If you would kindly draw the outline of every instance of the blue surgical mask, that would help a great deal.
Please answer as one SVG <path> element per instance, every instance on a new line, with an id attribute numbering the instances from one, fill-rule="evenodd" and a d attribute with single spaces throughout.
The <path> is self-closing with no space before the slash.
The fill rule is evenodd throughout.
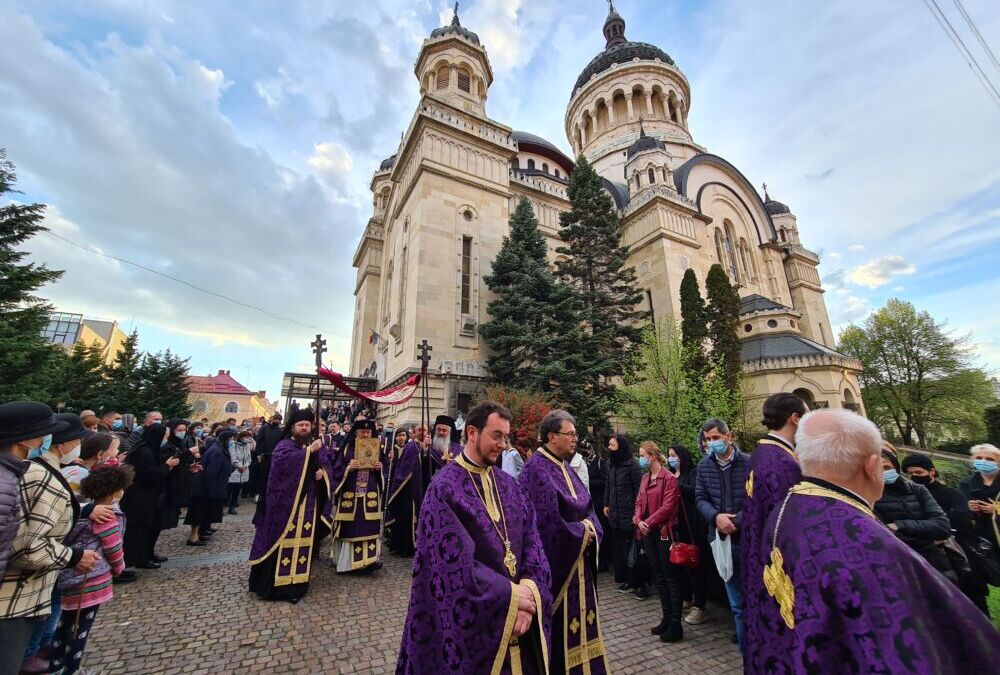
<path id="1" fill-rule="evenodd" d="M 972 463 L 974 470 L 980 473 L 990 475 L 996 473 L 1000 469 L 997 462 L 991 460 L 975 459 Z"/>
<path id="2" fill-rule="evenodd" d="M 893 484 L 898 480 L 899 476 L 898 472 L 895 469 L 883 470 L 883 480 L 885 484 Z"/>
<path id="3" fill-rule="evenodd" d="M 236 444 L 236 442 L 232 440 L 230 440 L 227 447 L 230 449 L 234 449 Z"/>
<path id="4" fill-rule="evenodd" d="M 39 457 L 49 450 L 52 442 L 52 435 L 49 434 L 43 437 L 42 444 L 37 448 L 31 449 L 28 454 L 28 459 L 31 459 Z"/>
<path id="5" fill-rule="evenodd" d="M 184 439 L 186 436 L 186 432 L 182 431 L 180 432 L 175 432 L 175 436 L 179 439 Z"/>
<path id="6" fill-rule="evenodd" d="M 678 457 L 668 457 L 667 461 L 668 465 L 672 470 L 678 468 L 680 462 Z"/>
<path id="7" fill-rule="evenodd" d="M 708 452 L 718 455 L 725 454 L 728 448 L 728 442 L 723 439 L 709 440 L 706 445 Z"/>
<path id="8" fill-rule="evenodd" d="M 205 430 L 201 428 L 194 430 L 194 432 L 195 436 L 200 438 L 204 436 L 205 432 Z"/>
<path id="9" fill-rule="evenodd" d="M 638 461 L 640 468 L 645 471 L 649 468 L 650 460 L 646 457 L 640 457 Z"/>
<path id="10" fill-rule="evenodd" d="M 111 427 L 112 430 L 121 430 L 123 427 L 123 422 L 121 419 L 117 419 L 112 422 Z"/>

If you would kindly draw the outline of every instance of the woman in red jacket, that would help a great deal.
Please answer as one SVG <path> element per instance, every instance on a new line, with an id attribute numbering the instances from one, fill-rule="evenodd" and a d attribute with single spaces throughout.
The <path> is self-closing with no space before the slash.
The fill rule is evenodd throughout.
<path id="1" fill-rule="evenodd" d="M 650 630 L 653 635 L 659 635 L 662 642 L 677 642 L 683 638 L 680 570 L 670 562 L 669 557 L 672 534 L 676 528 L 680 494 L 677 480 L 665 467 L 666 462 L 658 446 L 653 441 L 646 441 L 640 447 L 640 467 L 645 470 L 636 501 L 633 520 L 637 529 L 637 536 L 641 536 L 652 573 L 654 583 L 658 591 L 662 610 L 662 621 Z"/>

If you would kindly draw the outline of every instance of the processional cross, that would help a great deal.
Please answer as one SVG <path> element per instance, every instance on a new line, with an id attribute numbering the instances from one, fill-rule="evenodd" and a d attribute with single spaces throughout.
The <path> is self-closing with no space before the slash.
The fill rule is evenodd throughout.
<path id="1" fill-rule="evenodd" d="M 322 354 L 327 351 L 326 345 L 327 341 L 322 338 L 321 334 L 317 334 L 315 340 L 311 344 L 312 350 L 315 355 L 315 363 L 317 371 L 316 376 L 316 388 L 314 418 L 315 431 L 318 435 L 320 414 L 320 397 L 319 370 L 322 366 Z"/>

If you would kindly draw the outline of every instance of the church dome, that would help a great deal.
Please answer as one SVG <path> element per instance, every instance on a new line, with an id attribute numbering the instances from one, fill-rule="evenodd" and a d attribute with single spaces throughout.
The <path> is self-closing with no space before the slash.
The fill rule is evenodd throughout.
<path id="1" fill-rule="evenodd" d="M 394 154 L 389 157 L 381 161 L 378 171 L 384 171 L 390 169 L 395 164 L 396 156 L 398 155 Z"/>
<path id="2" fill-rule="evenodd" d="M 658 149 L 665 150 L 665 144 L 657 138 L 646 135 L 643 128 L 640 119 L 640 134 L 637 140 L 627 149 L 626 154 L 628 160 L 639 153 L 648 150 Z"/>
<path id="3" fill-rule="evenodd" d="M 648 61 L 658 61 L 671 65 L 675 65 L 673 59 L 661 49 L 648 43 L 628 41 L 625 37 L 625 21 L 614 8 L 613 3 L 609 3 L 609 14 L 605 21 L 603 31 L 606 38 L 606 46 L 604 50 L 597 54 L 583 70 L 577 80 L 573 89 L 574 93 L 587 83 L 593 75 L 606 71 L 614 65 L 630 62 L 636 59 Z"/>
<path id="4" fill-rule="evenodd" d="M 765 209 L 768 214 L 773 216 L 774 215 L 787 214 L 791 213 L 790 207 L 783 203 L 775 200 L 768 199 L 764 204 Z"/>
<path id="5" fill-rule="evenodd" d="M 456 3 L 455 11 L 451 22 L 449 25 L 437 28 L 432 31 L 430 37 L 435 38 L 450 35 L 457 35 L 465 38 L 477 45 L 480 45 L 479 37 L 476 33 L 461 26 L 458 15 L 458 4 Z"/>

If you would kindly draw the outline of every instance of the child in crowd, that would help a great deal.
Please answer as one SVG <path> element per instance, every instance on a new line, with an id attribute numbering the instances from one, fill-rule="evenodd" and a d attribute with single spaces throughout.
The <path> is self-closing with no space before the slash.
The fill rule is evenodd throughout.
<path id="1" fill-rule="evenodd" d="M 101 465 L 93 468 L 80 484 L 81 496 L 97 504 L 111 507 L 117 518 L 105 523 L 92 522 L 88 519 L 79 519 L 64 543 L 95 551 L 102 556 L 93 570 L 84 574 L 71 568 L 59 573 L 58 586 L 62 594 L 62 615 L 52 643 L 51 656 L 51 672 L 60 672 L 67 675 L 77 672 L 81 664 L 87 641 L 99 608 L 113 598 L 113 576 L 119 575 L 125 568 L 123 552 L 123 535 L 125 528 L 125 517 L 116 504 L 132 481 L 134 474 L 129 465 Z"/>

